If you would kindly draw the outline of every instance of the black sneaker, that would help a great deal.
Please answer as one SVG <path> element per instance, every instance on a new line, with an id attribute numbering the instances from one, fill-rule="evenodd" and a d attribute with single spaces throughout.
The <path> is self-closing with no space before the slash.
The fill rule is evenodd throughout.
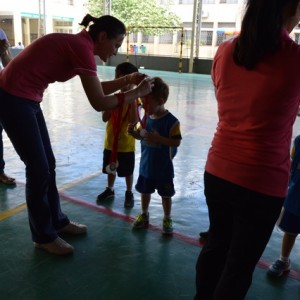
<path id="1" fill-rule="evenodd" d="M 111 189 L 107 187 L 104 192 L 103 192 L 97 196 L 97 203 L 100 202 L 107 200 L 113 200 L 114 198 L 115 193 Z"/>
<path id="2" fill-rule="evenodd" d="M 125 192 L 125 196 L 124 207 L 127 208 L 132 208 L 134 205 L 134 197 L 132 192 L 131 191 L 127 191 Z"/>

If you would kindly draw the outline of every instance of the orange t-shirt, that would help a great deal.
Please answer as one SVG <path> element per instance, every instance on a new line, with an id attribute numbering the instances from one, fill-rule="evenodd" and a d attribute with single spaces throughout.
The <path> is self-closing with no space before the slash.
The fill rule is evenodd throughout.
<path id="1" fill-rule="evenodd" d="M 212 79 L 215 87 L 218 106 L 219 122 L 209 152 L 205 170 L 214 175 L 254 191 L 277 197 L 286 197 L 290 165 L 290 149 L 293 125 L 298 112 L 300 97 L 300 46 L 290 39 L 287 31 L 282 31 L 282 47 L 274 54 L 270 55 L 257 65 L 254 70 L 248 71 L 243 67 L 238 66 L 234 63 L 232 55 L 237 38 L 224 42 L 219 48 L 214 59 L 212 70 Z"/>

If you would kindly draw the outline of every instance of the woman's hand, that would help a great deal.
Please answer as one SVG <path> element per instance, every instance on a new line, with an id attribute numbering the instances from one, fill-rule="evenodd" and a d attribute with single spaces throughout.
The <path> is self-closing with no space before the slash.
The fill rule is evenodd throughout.
<path id="1" fill-rule="evenodd" d="M 154 79 L 150 77 L 145 77 L 137 87 L 136 89 L 138 94 L 138 97 L 142 97 L 147 95 L 152 92 L 152 88 L 154 85 Z"/>
<path id="2" fill-rule="evenodd" d="M 147 77 L 147 76 L 148 75 L 137 72 L 134 72 L 136 73 L 133 73 L 126 75 L 126 82 L 128 82 L 128 84 L 138 85 L 143 79 Z"/>

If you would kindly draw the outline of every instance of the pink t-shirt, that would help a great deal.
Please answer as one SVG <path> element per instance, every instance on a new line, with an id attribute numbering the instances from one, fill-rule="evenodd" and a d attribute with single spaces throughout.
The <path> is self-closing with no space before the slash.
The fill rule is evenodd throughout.
<path id="1" fill-rule="evenodd" d="M 236 39 L 224 43 L 220 46 L 214 59 L 212 70 L 212 78 L 215 85 L 219 120 L 209 153 L 206 165 L 206 171 L 212 174 L 241 186 L 258 192 L 277 197 L 286 197 L 290 165 L 290 151 L 292 128 L 298 111 L 300 98 L 300 46 L 289 38 L 288 32 L 284 31 L 282 35 L 282 48 L 275 54 L 270 55 L 256 66 L 255 70 L 249 71 L 236 65 L 233 60 L 232 55 Z"/>
<path id="2" fill-rule="evenodd" d="M 48 84 L 57 81 L 63 82 L 68 80 L 77 75 L 83 74 L 91 76 L 97 76 L 95 57 L 93 51 L 94 44 L 89 34 L 86 30 L 82 30 L 79 34 L 72 34 L 54 33 L 43 36 L 35 41 L 27 47 L 10 62 L 6 68 L 0 72 L 0 88 L 15 96 L 37 101 L 42 101 L 44 91 L 48 86 Z"/>

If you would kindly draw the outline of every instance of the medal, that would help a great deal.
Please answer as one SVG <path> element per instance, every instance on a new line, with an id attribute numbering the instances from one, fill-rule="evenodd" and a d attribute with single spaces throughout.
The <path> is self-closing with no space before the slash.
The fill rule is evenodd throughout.
<path id="1" fill-rule="evenodd" d="M 110 174 L 115 175 L 119 164 L 118 165 L 118 161 L 114 162 L 111 162 L 111 163 L 107 165 L 105 169 L 108 174 Z"/>
<path id="2" fill-rule="evenodd" d="M 143 139 L 145 137 L 147 133 L 146 126 L 147 118 L 148 116 L 146 108 L 147 108 L 147 97 L 143 97 L 145 98 L 144 110 L 144 114 L 145 115 L 141 116 L 142 107 L 138 102 L 137 100 L 137 114 L 140 125 L 143 128 L 141 129 L 140 130 L 140 135 Z"/>

